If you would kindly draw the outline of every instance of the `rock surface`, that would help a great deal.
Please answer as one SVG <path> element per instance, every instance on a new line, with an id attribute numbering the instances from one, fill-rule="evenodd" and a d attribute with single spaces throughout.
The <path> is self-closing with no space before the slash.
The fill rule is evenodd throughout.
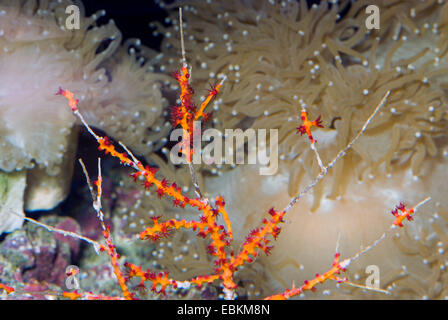
<path id="1" fill-rule="evenodd" d="M 10 232 L 21 227 L 23 223 L 23 217 L 19 215 L 23 213 L 24 194 L 26 186 L 26 171 L 7 173 L 0 171 L 0 234 L 4 232 Z"/>

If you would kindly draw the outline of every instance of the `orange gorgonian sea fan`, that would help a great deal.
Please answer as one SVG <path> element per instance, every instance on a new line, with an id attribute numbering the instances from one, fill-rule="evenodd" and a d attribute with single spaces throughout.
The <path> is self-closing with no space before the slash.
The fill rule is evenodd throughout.
<path id="1" fill-rule="evenodd" d="M 134 168 L 137 172 L 131 175 L 136 181 L 138 177 L 143 177 L 145 189 L 155 185 L 159 196 L 165 195 L 174 198 L 176 204 L 182 207 L 189 206 L 198 208 L 202 213 L 199 220 L 191 221 L 172 219 L 165 222 L 159 222 L 160 217 L 154 217 L 152 225 L 140 234 L 140 239 L 149 239 L 156 241 L 163 237 L 167 237 L 172 229 L 186 228 L 198 231 L 197 235 L 205 238 L 209 236 L 211 243 L 208 247 L 209 254 L 216 257 L 214 263 L 216 267 L 214 274 L 196 277 L 193 279 L 181 282 L 169 278 L 167 272 L 157 274 L 149 270 L 145 272 L 141 268 L 130 263 L 125 264 L 128 269 L 128 275 L 124 282 L 121 272 L 116 264 L 115 246 L 110 241 L 108 229 L 103 223 L 100 203 L 101 195 L 101 175 L 96 183 L 97 189 L 97 201 L 93 196 L 95 207 L 102 223 L 111 258 L 125 298 L 134 298 L 129 293 L 125 282 L 134 277 L 141 277 L 140 287 L 145 287 L 145 281 L 152 281 L 152 290 L 158 293 L 165 293 L 166 286 L 171 286 L 175 289 L 180 285 L 184 286 L 193 284 L 199 286 L 203 284 L 221 280 L 226 298 L 234 298 L 237 285 L 234 280 L 234 273 L 246 263 L 252 262 L 258 255 L 258 249 L 269 255 L 272 248 L 268 236 L 277 239 L 280 232 L 279 224 L 284 222 L 283 217 L 302 196 L 321 180 L 337 161 L 343 157 L 365 130 L 370 121 L 384 104 L 389 92 L 385 95 L 373 114 L 367 119 L 363 128 L 353 140 L 329 163 L 327 167 L 323 167 L 320 175 L 316 177 L 315 181 L 297 197 L 293 198 L 290 203 L 283 211 L 269 210 L 271 218 L 263 219 L 261 227 L 255 229 L 248 235 L 239 252 L 233 252 L 231 244 L 233 240 L 231 223 L 224 208 L 225 203 L 223 198 L 217 198 L 214 206 L 198 192 L 198 197 L 193 199 L 183 196 L 175 183 L 171 184 L 164 179 L 160 180 L 155 177 L 155 170 L 144 165 L 121 143 L 126 152 L 119 152 L 107 137 L 98 136 L 87 124 L 77 107 L 77 101 L 70 91 L 60 89 L 58 93 L 66 97 L 72 110 L 79 118 L 99 144 L 99 149 L 110 155 L 119 159 L 121 164 Z M 343 271 L 363 253 L 369 250 L 385 238 L 386 232 L 382 237 L 358 254 L 339 263 L 339 253 L 336 254 L 332 269 L 322 275 L 316 274 L 316 278 L 310 281 L 305 281 L 305 285 L 296 290 L 295 288 L 277 296 L 269 297 L 274 299 L 292 297 L 308 290 L 314 290 L 316 285 L 329 279 L 347 283 L 347 278 L 340 278 L 334 275 Z M 179 73 L 177 79 L 181 85 L 181 102 L 180 107 L 183 113 L 181 124 L 186 135 L 190 129 L 186 121 L 188 115 L 195 119 L 199 112 L 203 112 L 209 99 L 197 111 L 185 106 L 191 103 L 191 89 L 188 84 L 189 75 L 186 62 Z M 398 221 L 403 216 L 410 216 L 414 209 L 406 211 L 404 205 L 400 205 L 399 209 L 404 213 L 395 215 Z M 217 224 L 215 219 L 219 215 L 223 215 L 226 226 Z M 209 98 L 215 97 L 215 92 L 210 92 Z M 393 222 L 392 227 L 403 224 Z M 427 199 L 417 205 L 415 209 L 428 200 Z M 82 295 L 69 296 L 76 299 Z M 313 148 L 315 141 L 311 138 Z M 306 116 L 303 123 L 306 127 Z"/>

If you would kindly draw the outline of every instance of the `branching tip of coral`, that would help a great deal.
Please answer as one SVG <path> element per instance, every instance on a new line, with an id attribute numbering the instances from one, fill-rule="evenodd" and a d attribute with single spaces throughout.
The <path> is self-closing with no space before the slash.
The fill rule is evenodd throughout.
<path id="1" fill-rule="evenodd" d="M 285 300 L 301 294 L 308 290 L 315 291 L 318 284 L 322 284 L 328 280 L 333 280 L 339 283 L 344 283 L 356 287 L 379 292 L 386 294 L 391 294 L 386 290 L 364 286 L 349 282 L 347 277 L 343 278 L 337 277 L 341 272 L 345 272 L 352 262 L 358 259 L 362 255 L 366 253 L 376 246 L 386 238 L 386 232 L 370 245 L 365 248 L 350 258 L 348 258 L 340 262 L 340 253 L 335 254 L 331 269 L 321 275 L 317 273 L 312 280 L 305 280 L 303 285 L 297 288 L 293 285 L 291 289 L 287 289 L 282 293 L 265 298 L 268 300 Z M 401 203 L 391 212 L 396 218 L 389 229 L 389 231 L 393 229 L 397 226 L 403 227 L 402 221 L 407 218 L 409 222 L 413 220 L 411 215 L 422 205 L 428 202 L 432 198 L 428 197 L 408 210 L 405 209 L 405 205 Z"/>
<path id="2" fill-rule="evenodd" d="M 307 112 L 304 108 L 301 112 L 301 118 L 303 122 L 302 126 L 297 127 L 297 133 L 300 133 L 301 135 L 306 134 L 312 143 L 314 143 L 318 141 L 314 139 L 312 135 L 311 130 L 312 127 L 316 127 L 323 128 L 323 126 L 321 123 L 321 117 L 320 115 L 313 121 L 308 120 L 308 114 Z"/>
<path id="3" fill-rule="evenodd" d="M 94 184 L 96 187 L 96 197 L 93 188 L 93 187 L 86 169 L 84 163 L 80 160 L 81 165 L 85 174 L 86 179 L 92 196 L 93 202 L 93 206 L 96 212 L 97 212 L 97 216 L 103 230 L 102 231 L 103 236 L 106 242 L 106 246 L 101 244 L 100 247 L 100 251 L 105 251 L 109 255 L 111 263 L 113 267 L 113 271 L 117 279 L 123 294 L 123 296 L 126 300 L 130 300 L 134 299 L 134 295 L 130 292 L 126 284 L 126 280 L 120 268 L 118 260 L 119 260 L 120 256 L 117 252 L 110 233 L 110 227 L 105 225 L 104 219 L 104 215 L 101 206 L 102 184 L 101 164 L 101 160 L 99 157 L 98 162 L 98 178 Z"/>

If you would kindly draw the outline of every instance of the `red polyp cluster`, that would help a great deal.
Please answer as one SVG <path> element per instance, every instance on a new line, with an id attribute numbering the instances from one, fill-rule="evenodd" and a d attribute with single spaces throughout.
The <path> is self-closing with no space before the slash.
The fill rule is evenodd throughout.
<path id="1" fill-rule="evenodd" d="M 208 90 L 210 95 L 214 97 L 216 97 L 218 94 L 219 93 L 218 86 L 217 84 L 214 85 L 210 84 L 210 89 L 206 89 Z"/>
<path id="2" fill-rule="evenodd" d="M 127 271 L 127 276 L 126 281 L 128 281 L 134 277 L 140 277 L 140 282 L 137 287 L 140 289 L 146 289 L 145 282 L 148 281 L 152 282 L 151 290 L 155 293 L 160 294 L 166 294 L 166 290 L 167 286 L 172 286 L 175 290 L 177 287 L 177 283 L 175 280 L 168 278 L 169 272 L 161 272 L 159 273 L 153 272 L 148 269 L 147 271 L 143 271 L 141 267 L 132 264 L 126 261 L 124 265 Z"/>
<path id="3" fill-rule="evenodd" d="M 73 112 L 77 111 L 78 110 L 77 106 L 79 102 L 79 99 L 74 99 L 74 94 L 71 92 L 67 90 L 63 90 L 60 86 L 56 94 L 57 95 L 61 95 L 65 97 L 68 100 L 68 104 L 71 108 Z"/>
<path id="4" fill-rule="evenodd" d="M 284 211 L 278 212 L 272 208 L 268 211 L 272 218 L 268 219 L 263 219 L 263 226 L 259 228 L 252 230 L 243 245 L 242 251 L 235 259 L 232 266 L 236 268 L 242 265 L 247 262 L 250 263 L 256 258 L 258 254 L 257 249 L 260 249 L 268 255 L 273 247 L 268 245 L 271 241 L 267 238 L 270 234 L 275 240 L 277 238 L 281 230 L 278 225 L 283 222 Z"/>
<path id="5" fill-rule="evenodd" d="M 157 217 L 152 217 L 153 222 L 153 226 L 140 233 L 140 240 L 149 239 L 155 242 L 156 241 L 162 238 L 168 237 L 170 224 L 169 223 L 165 223 L 159 224 L 159 220 L 161 217 L 159 216 L 155 216 Z"/>
<path id="6" fill-rule="evenodd" d="M 316 273 L 314 279 L 310 280 L 305 280 L 303 285 L 297 289 L 294 285 L 291 289 L 286 289 L 283 293 L 265 298 L 268 300 L 284 300 L 298 295 L 306 291 L 312 290 L 310 291 L 314 292 L 316 290 L 316 286 L 323 283 L 328 280 L 334 280 L 339 283 L 348 281 L 348 278 L 339 278 L 338 276 L 341 272 L 345 272 L 347 270 L 343 267 L 342 267 L 339 261 L 340 257 L 340 253 L 336 253 L 332 264 L 332 268 L 323 274 Z"/>
<path id="7" fill-rule="evenodd" d="M 194 91 L 189 82 L 190 75 L 186 66 L 183 66 L 180 72 L 174 72 L 173 75 L 178 82 L 181 89 L 180 98 L 180 104 L 171 107 L 171 119 L 172 125 L 175 129 L 179 124 L 184 131 L 183 136 L 183 142 L 187 143 L 188 140 L 190 144 L 182 147 L 180 151 L 186 154 L 188 160 L 190 162 L 193 151 L 193 139 L 189 139 L 194 135 L 194 122 L 197 121 L 206 122 L 211 117 L 211 113 L 205 113 L 204 111 L 209 102 L 218 95 L 221 84 L 212 87 L 206 99 L 204 100 L 199 108 L 194 104 L 193 99 Z"/>
<path id="8" fill-rule="evenodd" d="M 178 126 L 181 122 L 183 118 L 183 110 L 181 106 L 182 105 L 171 106 L 170 109 L 171 123 L 174 128 Z"/>
<path id="9" fill-rule="evenodd" d="M 301 118 L 304 124 L 298 127 L 297 128 L 297 133 L 300 133 L 301 135 L 306 134 L 312 143 L 318 142 L 313 137 L 311 133 L 311 129 L 313 126 L 323 128 L 322 124 L 321 123 L 321 118 L 320 114 L 314 121 L 309 121 L 308 118 L 308 114 L 305 110 L 301 110 Z"/>
<path id="10" fill-rule="evenodd" d="M 174 75 L 179 84 L 181 89 L 180 100 L 180 104 L 176 105 L 171 108 L 172 124 L 175 129 L 179 125 L 181 125 L 183 129 L 188 130 L 192 127 L 192 120 L 196 112 L 197 108 L 193 101 L 193 97 L 194 91 L 189 83 L 189 78 L 190 76 L 186 67 L 182 67 L 181 72 L 175 72 Z M 191 133 L 193 132 L 189 131 Z"/>
<path id="11" fill-rule="evenodd" d="M 406 211 L 406 207 L 404 203 L 400 203 L 395 209 L 391 211 L 392 215 L 396 218 L 392 225 L 396 226 L 403 227 L 403 223 L 404 219 L 408 219 L 406 220 L 411 221 L 413 220 L 414 207 Z"/>

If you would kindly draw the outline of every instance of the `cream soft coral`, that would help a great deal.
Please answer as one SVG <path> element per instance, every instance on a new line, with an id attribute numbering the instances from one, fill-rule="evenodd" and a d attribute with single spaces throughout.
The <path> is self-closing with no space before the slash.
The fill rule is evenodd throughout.
<path id="1" fill-rule="evenodd" d="M 153 73 L 152 63 L 155 53 L 141 45 L 138 40 L 130 40 L 120 47 L 121 34 L 113 22 L 99 26 L 95 21 L 105 13 L 99 12 L 90 17 L 84 17 L 82 6 L 78 2 L 81 12 L 80 30 L 66 30 L 66 7 L 74 3 L 70 1 L 18 1 L 0 0 L 0 170 L 11 172 L 15 170 L 29 170 L 29 185 L 26 205 L 28 209 L 51 209 L 67 195 L 73 164 L 73 154 L 76 147 L 76 135 L 73 130 L 76 119 L 55 94 L 60 86 L 72 90 L 81 100 L 79 105 L 90 125 L 102 129 L 110 136 L 125 143 L 139 154 L 148 154 L 161 144 L 156 142 L 168 131 L 162 116 L 162 109 L 165 103 L 160 92 L 161 82 L 165 77 Z M 37 186 L 42 191 L 36 193 Z"/>

